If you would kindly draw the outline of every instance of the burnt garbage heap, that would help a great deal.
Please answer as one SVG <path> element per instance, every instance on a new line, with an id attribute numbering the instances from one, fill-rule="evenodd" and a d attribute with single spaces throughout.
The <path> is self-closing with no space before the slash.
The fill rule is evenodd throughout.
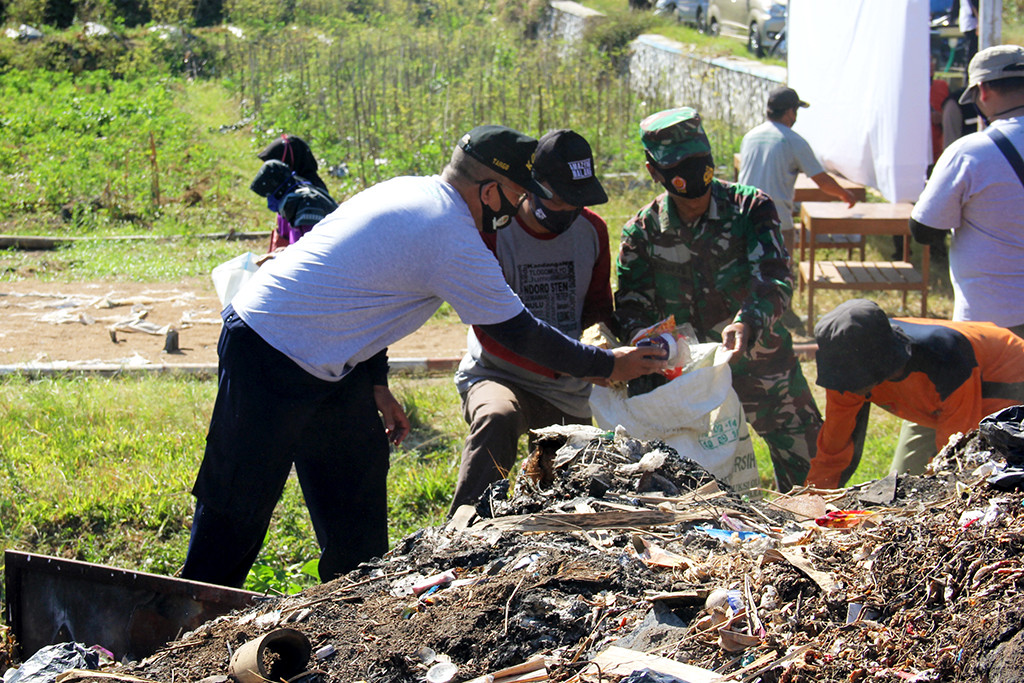
<path id="1" fill-rule="evenodd" d="M 330 680 L 405 681 L 575 681 L 644 680 L 725 681 L 1024 680 L 1024 599 L 1022 493 L 995 489 L 986 483 L 1003 458 L 975 433 L 946 448 L 925 477 L 895 476 L 848 489 L 795 491 L 754 501 L 741 498 L 696 463 L 659 444 L 574 425 L 542 430 L 510 497 L 498 484 L 473 508 L 463 507 L 447 525 L 425 529 L 404 539 L 389 555 L 333 582 L 205 625 L 135 666 L 134 674 L 167 681 L 173 671 L 191 670 L 194 679 L 225 672 L 229 646 L 285 626 L 307 634 L 315 654 L 306 676 Z"/>

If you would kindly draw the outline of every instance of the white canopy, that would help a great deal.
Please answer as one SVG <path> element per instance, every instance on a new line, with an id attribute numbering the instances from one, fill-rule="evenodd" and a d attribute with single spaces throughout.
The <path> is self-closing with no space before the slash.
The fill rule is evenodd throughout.
<path id="1" fill-rule="evenodd" d="M 915 201 L 923 189 L 930 156 L 929 77 L 929 2 L 925 0 L 789 0 L 788 47 L 788 82 L 811 107 L 800 110 L 794 129 L 806 138 L 826 169 L 878 190 L 889 201 Z"/>

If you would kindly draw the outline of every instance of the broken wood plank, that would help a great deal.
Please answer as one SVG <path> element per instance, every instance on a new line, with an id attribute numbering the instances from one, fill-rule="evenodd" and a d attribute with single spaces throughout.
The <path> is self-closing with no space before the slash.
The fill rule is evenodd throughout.
<path id="1" fill-rule="evenodd" d="M 540 513 L 479 520 L 469 528 L 474 531 L 488 529 L 509 530 L 525 532 L 560 532 L 578 530 L 635 528 L 671 525 L 685 521 L 708 520 L 708 514 L 703 512 L 689 513 L 672 512 L 657 510 L 636 510 L 587 513 Z"/>
<path id="2" fill-rule="evenodd" d="M 689 605 L 699 605 L 703 607 L 711 590 L 704 588 L 700 589 L 692 589 L 680 591 L 654 593 L 646 595 L 645 598 L 648 602 L 656 602 L 677 603 Z"/>
<path id="3" fill-rule="evenodd" d="M 84 669 L 69 669 L 59 674 L 55 679 L 57 683 L 83 683 L 89 681 L 100 681 L 103 683 L 156 683 L 150 679 L 146 679 L 126 674 Z"/>

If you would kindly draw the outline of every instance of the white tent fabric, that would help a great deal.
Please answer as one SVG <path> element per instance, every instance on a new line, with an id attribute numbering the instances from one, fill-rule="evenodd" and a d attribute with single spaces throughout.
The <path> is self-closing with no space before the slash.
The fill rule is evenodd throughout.
<path id="1" fill-rule="evenodd" d="M 877 189 L 888 201 L 915 201 L 923 189 L 927 166 L 930 162 L 929 75 L 929 3 L 925 0 L 790 0 L 788 29 L 788 82 L 811 107 L 800 110 L 794 129 L 806 138 L 827 170 L 838 172 L 851 180 Z"/>

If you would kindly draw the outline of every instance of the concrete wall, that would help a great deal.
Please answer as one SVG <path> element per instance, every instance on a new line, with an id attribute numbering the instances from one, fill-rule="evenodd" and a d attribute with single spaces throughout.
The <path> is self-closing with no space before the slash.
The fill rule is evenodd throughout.
<path id="1" fill-rule="evenodd" d="M 655 34 L 644 34 L 634 40 L 628 66 L 628 77 L 632 88 L 643 95 L 666 103 L 670 106 L 693 106 L 707 119 L 714 119 L 728 126 L 734 135 L 740 135 L 764 120 L 764 111 L 769 91 L 786 80 L 786 68 L 766 65 L 758 61 L 732 57 L 720 58 L 706 58 L 692 53 L 692 47 Z M 542 38 L 564 41 L 568 44 L 581 40 L 589 23 L 601 20 L 605 15 L 568 0 L 552 0 L 539 33 Z"/>
<path id="2" fill-rule="evenodd" d="M 587 27 L 593 23 L 604 19 L 606 15 L 596 10 L 590 9 L 570 0 L 552 0 L 538 29 L 538 37 L 543 40 L 550 41 L 561 41 L 569 45 L 581 42 Z"/>

